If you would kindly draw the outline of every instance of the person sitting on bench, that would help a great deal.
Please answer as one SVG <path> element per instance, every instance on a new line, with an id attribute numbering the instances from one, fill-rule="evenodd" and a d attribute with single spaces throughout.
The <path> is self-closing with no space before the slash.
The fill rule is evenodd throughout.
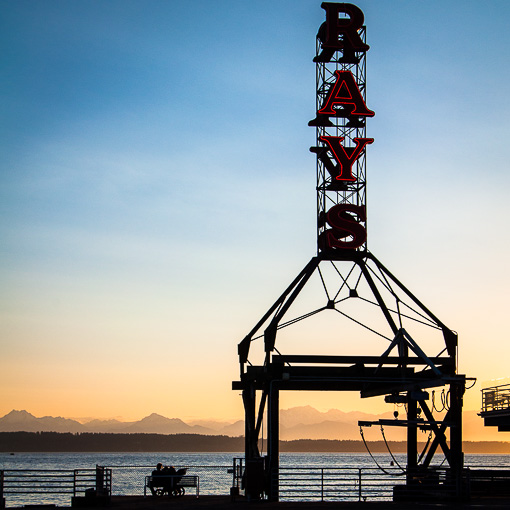
<path id="1" fill-rule="evenodd" d="M 163 487 L 163 491 L 170 493 L 173 487 L 174 483 L 174 479 L 167 479 L 166 476 L 171 475 L 175 475 L 176 471 L 173 466 L 167 467 L 169 466 L 163 467 L 162 463 L 158 463 L 155 470 L 152 471 L 152 480 L 150 484 L 150 489 L 152 494 L 156 495 L 155 487 Z"/>

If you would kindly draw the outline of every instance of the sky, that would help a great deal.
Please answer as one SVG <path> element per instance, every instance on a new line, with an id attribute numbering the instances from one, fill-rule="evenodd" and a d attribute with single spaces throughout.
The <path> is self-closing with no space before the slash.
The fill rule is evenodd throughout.
<path id="1" fill-rule="evenodd" d="M 316 132 L 306 124 L 315 116 L 315 35 L 325 16 L 319 0 L 167 0 L 2 0 L 0 7 L 1 80 L 0 161 L 0 415 L 23 408 L 35 415 L 139 419 L 153 412 L 183 419 L 243 419 L 242 399 L 230 386 L 239 376 L 237 345 L 316 252 L 315 160 L 310 151 Z M 478 380 L 465 396 L 465 409 L 480 408 L 480 389 L 509 377 L 510 346 L 507 322 L 510 273 L 507 262 L 509 205 L 509 32 L 510 3 L 506 0 L 358 0 L 367 28 L 367 106 L 377 114 L 367 121 L 367 135 L 375 140 L 367 149 L 368 248 L 459 336 L 459 371 Z M 355 394 L 297 393 L 282 395 L 281 408 L 310 404 L 319 409 L 385 411 L 383 405 Z"/>

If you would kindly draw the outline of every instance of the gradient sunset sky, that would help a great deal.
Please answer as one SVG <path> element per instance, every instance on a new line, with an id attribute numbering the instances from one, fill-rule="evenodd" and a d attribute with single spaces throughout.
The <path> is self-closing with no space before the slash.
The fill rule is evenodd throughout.
<path id="1" fill-rule="evenodd" d="M 2 71 L 0 242 L 0 415 L 22 408 L 36 415 L 138 419 L 154 412 L 170 417 L 231 419 L 243 417 L 242 401 L 230 382 L 238 377 L 237 344 L 315 253 L 315 158 L 309 151 L 316 134 L 306 123 L 315 116 L 315 34 L 325 18 L 319 0 L 44 0 L 2 0 L 0 7 Z M 367 149 L 369 249 L 445 323 L 459 334 L 459 371 L 479 380 L 465 397 L 466 410 L 480 407 L 480 387 L 510 376 L 508 231 L 510 138 L 508 0 L 358 0 L 367 24 L 367 105 L 377 114 L 367 122 L 367 135 L 376 141 Z M 379 412 L 390 409 L 354 394 L 292 394 L 282 396 L 281 407 L 310 404 L 321 410 L 333 408 Z"/>

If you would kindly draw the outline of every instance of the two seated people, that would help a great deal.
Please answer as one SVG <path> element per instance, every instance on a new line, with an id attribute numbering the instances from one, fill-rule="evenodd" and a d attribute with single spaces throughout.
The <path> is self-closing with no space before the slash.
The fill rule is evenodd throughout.
<path id="1" fill-rule="evenodd" d="M 158 463 L 155 470 L 152 471 L 152 478 L 150 482 L 149 487 L 153 496 L 159 496 L 168 493 L 168 495 L 180 495 L 184 493 L 183 489 L 177 486 L 178 483 L 188 470 L 184 468 L 177 470 L 172 466 L 167 466 L 163 467 L 162 463 Z"/>

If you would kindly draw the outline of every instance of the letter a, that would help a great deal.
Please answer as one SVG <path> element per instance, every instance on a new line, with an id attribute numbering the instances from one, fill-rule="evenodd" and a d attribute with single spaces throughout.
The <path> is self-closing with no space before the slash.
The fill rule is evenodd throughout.
<path id="1" fill-rule="evenodd" d="M 349 111 L 349 115 L 362 116 L 367 116 L 371 117 L 375 115 L 374 111 L 368 109 L 354 78 L 350 71 L 340 71 L 336 70 L 335 74 L 337 78 L 334 84 L 329 91 L 323 106 L 318 110 L 318 114 L 329 116 L 338 114 L 333 107 L 337 105 L 351 105 L 355 108 Z"/>

